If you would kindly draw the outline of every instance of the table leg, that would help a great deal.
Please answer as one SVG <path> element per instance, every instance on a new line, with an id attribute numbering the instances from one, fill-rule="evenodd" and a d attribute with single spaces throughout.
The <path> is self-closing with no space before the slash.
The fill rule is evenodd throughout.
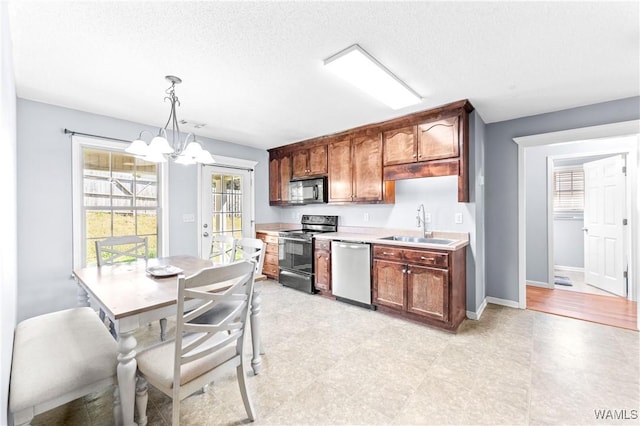
<path id="1" fill-rule="evenodd" d="M 134 403 L 136 394 L 135 390 L 137 363 L 135 358 L 137 342 L 134 336 L 134 330 L 129 330 L 125 331 L 119 330 L 118 337 L 118 360 L 117 373 L 123 423 L 125 426 L 134 425 Z"/>
<path id="2" fill-rule="evenodd" d="M 77 285 L 77 305 L 80 307 L 90 307 L 90 305 L 89 296 L 87 292 L 81 285 Z"/>
<path id="3" fill-rule="evenodd" d="M 252 300 L 250 319 L 252 339 L 252 343 L 253 357 L 251 363 L 254 372 L 254 376 L 258 374 L 261 368 L 262 359 L 261 358 L 262 349 L 260 328 L 261 306 L 261 286 L 257 282 L 254 286 L 254 290 Z"/>

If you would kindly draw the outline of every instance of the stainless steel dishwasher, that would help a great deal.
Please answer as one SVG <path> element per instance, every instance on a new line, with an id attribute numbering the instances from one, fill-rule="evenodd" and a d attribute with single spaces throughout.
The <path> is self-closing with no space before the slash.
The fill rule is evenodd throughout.
<path id="1" fill-rule="evenodd" d="M 332 276 L 331 278 L 333 295 L 339 300 L 371 309 L 376 309 L 371 303 L 371 264 L 370 245 L 365 243 L 342 241 L 332 241 L 331 248 Z"/>

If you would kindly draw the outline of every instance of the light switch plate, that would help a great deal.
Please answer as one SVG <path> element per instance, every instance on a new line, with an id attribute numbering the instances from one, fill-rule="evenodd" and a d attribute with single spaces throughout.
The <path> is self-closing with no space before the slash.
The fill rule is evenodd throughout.
<path id="1" fill-rule="evenodd" d="M 458 224 L 462 224 L 463 222 L 463 217 L 462 213 L 455 213 L 454 220 L 455 223 Z"/>
<path id="2" fill-rule="evenodd" d="M 195 222 L 195 215 L 193 214 L 183 214 L 182 218 L 184 223 L 188 223 Z"/>
<path id="3" fill-rule="evenodd" d="M 427 223 L 431 223 L 432 220 L 431 213 L 425 213 L 425 222 Z"/>

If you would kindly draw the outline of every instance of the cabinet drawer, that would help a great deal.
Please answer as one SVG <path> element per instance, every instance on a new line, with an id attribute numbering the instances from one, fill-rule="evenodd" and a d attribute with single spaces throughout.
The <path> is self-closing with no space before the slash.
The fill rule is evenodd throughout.
<path id="1" fill-rule="evenodd" d="M 326 250 L 330 251 L 331 247 L 331 240 L 317 239 L 315 241 L 315 249 L 318 250 Z"/>
<path id="2" fill-rule="evenodd" d="M 265 235 L 264 241 L 268 244 L 278 244 L 278 238 L 277 236 L 269 235 Z"/>
<path id="3" fill-rule="evenodd" d="M 271 254 L 273 253 L 266 252 L 265 254 L 264 265 L 275 265 L 275 267 L 278 267 L 278 257 L 277 253 L 275 254 Z"/>
<path id="4" fill-rule="evenodd" d="M 263 266 L 263 274 L 272 277 L 276 277 L 277 279 L 278 273 L 278 267 L 276 263 L 276 265 L 268 264 L 265 263 Z"/>
<path id="5" fill-rule="evenodd" d="M 271 254 L 277 257 L 278 253 L 278 245 L 276 244 L 266 244 L 265 254 Z"/>
<path id="6" fill-rule="evenodd" d="M 374 246 L 373 250 L 373 254 L 374 258 L 385 259 L 389 260 L 402 261 L 402 249 L 400 249 L 388 246 Z"/>
<path id="7" fill-rule="evenodd" d="M 408 262 L 422 265 L 439 267 L 446 268 L 448 267 L 448 254 L 437 252 L 419 250 L 411 250 L 403 249 L 403 255 L 404 259 Z"/>

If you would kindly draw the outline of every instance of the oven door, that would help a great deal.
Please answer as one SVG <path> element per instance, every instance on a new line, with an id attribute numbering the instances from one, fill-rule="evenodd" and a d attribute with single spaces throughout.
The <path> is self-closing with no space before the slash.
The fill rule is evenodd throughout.
<path id="1" fill-rule="evenodd" d="M 279 239 L 279 267 L 286 270 L 309 274 L 313 274 L 313 263 L 312 242 L 304 239 L 292 237 L 281 237 Z"/>

